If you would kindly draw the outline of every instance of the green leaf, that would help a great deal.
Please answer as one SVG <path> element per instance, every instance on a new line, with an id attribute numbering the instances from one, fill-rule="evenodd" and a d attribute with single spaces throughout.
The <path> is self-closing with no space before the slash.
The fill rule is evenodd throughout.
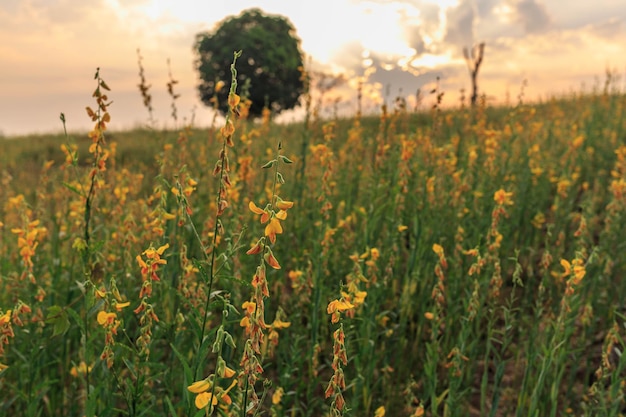
<path id="1" fill-rule="evenodd" d="M 48 313 L 45 322 L 48 324 L 53 325 L 53 332 L 52 337 L 62 335 L 69 329 L 70 325 L 69 319 L 66 311 L 59 306 L 55 306 L 48 307 Z"/>
<path id="2" fill-rule="evenodd" d="M 164 399 L 167 406 L 169 412 L 171 417 L 177 417 L 178 415 L 176 412 L 174 407 L 169 397 L 167 395 Z"/>
<path id="3" fill-rule="evenodd" d="M 279 155 L 279 158 L 286 164 L 291 164 L 294 162 L 291 160 L 287 157 L 283 155 Z"/>
<path id="4" fill-rule="evenodd" d="M 87 417 L 95 417 L 96 415 L 96 411 L 99 399 L 99 394 L 96 390 L 92 390 L 89 395 L 85 406 L 85 411 L 84 415 Z"/>
<path id="5" fill-rule="evenodd" d="M 189 391 L 187 390 L 187 386 L 194 382 L 194 377 L 191 369 L 189 365 L 184 357 L 176 348 L 173 344 L 169 344 L 178 359 L 181 363 L 183 367 L 183 372 L 185 377 L 183 383 L 184 384 L 183 391 L 183 399 L 186 404 L 189 400 Z"/>
<path id="6" fill-rule="evenodd" d="M 64 312 L 61 317 L 60 317 L 55 321 L 53 331 L 53 337 L 65 334 L 68 329 L 69 329 L 70 325 L 70 323 L 66 313 Z"/>
<path id="7" fill-rule="evenodd" d="M 274 158 L 273 160 L 271 160 L 262 166 L 263 169 L 267 169 L 272 167 L 276 161 Z"/>
<path id="8" fill-rule="evenodd" d="M 84 323 L 82 319 L 78 314 L 76 311 L 71 308 L 67 307 L 66 311 L 78 325 L 83 333 L 84 333 L 85 329 L 84 327 Z"/>
<path id="9" fill-rule="evenodd" d="M 212 347 L 212 352 L 215 353 L 219 352 L 221 346 L 223 342 L 224 336 L 225 331 L 223 325 L 222 325 L 218 328 L 215 340 Z"/>
<path id="10" fill-rule="evenodd" d="M 133 379 L 137 379 L 137 375 L 135 371 L 135 367 L 133 363 L 130 362 L 127 358 L 123 358 L 123 361 L 130 373 L 133 378 Z"/>
<path id="11" fill-rule="evenodd" d="M 443 402 L 446 396 L 447 396 L 449 392 L 449 388 L 445 390 L 436 398 L 435 410 L 436 409 L 438 409 L 439 405 Z"/>
<path id="12" fill-rule="evenodd" d="M 77 188 L 74 186 L 66 182 L 62 182 L 63 186 L 64 186 L 71 191 L 82 197 L 84 197 L 83 193 Z"/>
<path id="13" fill-rule="evenodd" d="M 236 345 L 233 338 L 230 333 L 227 332 L 226 331 L 224 340 L 225 344 L 233 348 L 234 350 L 236 347 Z"/>
<path id="14" fill-rule="evenodd" d="M 53 324 L 56 319 L 60 314 L 62 312 L 62 308 L 60 306 L 54 305 L 55 306 L 51 306 L 47 309 L 48 314 L 45 320 L 45 323 L 49 324 Z"/>

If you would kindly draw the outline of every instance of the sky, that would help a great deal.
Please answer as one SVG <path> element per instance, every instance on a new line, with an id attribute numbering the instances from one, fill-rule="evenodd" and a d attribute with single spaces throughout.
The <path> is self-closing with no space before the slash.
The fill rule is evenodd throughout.
<path id="1" fill-rule="evenodd" d="M 323 110 L 329 113 L 335 100 L 340 111 L 356 111 L 355 88 L 361 80 L 368 100 L 364 109 L 374 112 L 385 102 L 391 104 L 397 96 L 403 96 L 412 107 L 416 105 L 415 94 L 419 88 L 424 98 L 420 106 L 430 106 L 434 99 L 429 93 L 438 78 L 445 105 L 458 106 L 461 88 L 468 97 L 471 84 L 462 49 L 484 42 L 486 46 L 478 84 L 490 103 L 516 103 L 523 87 L 525 101 L 537 100 L 602 87 L 607 69 L 617 76 L 617 86 L 623 90 L 626 67 L 626 3 L 622 0 L 419 0 L 256 0 L 0 0 L 0 136 L 63 131 L 59 113 L 64 112 L 69 132 L 87 131 L 92 123 L 85 113 L 85 106 L 96 106 L 91 95 L 95 87 L 94 75 L 97 67 L 111 89 L 110 128 L 120 130 L 149 125 L 149 118 L 138 90 L 139 74 L 137 50 L 141 49 L 142 62 L 153 99 L 155 127 L 175 128 L 166 87 L 169 71 L 178 82 L 174 91 L 181 96 L 176 103 L 179 119 L 201 126 L 209 125 L 214 116 L 199 100 L 193 46 L 196 34 L 214 30 L 221 20 L 251 7 L 287 17 L 294 25 L 312 71 L 340 75 L 347 81 L 324 95 Z M 300 110 L 282 113 L 280 121 L 298 120 Z"/>

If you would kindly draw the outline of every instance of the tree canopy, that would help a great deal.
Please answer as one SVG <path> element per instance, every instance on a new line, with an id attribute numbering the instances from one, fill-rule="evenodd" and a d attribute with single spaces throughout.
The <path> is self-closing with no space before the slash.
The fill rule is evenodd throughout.
<path id="1" fill-rule="evenodd" d="M 230 67 L 234 51 L 241 50 L 242 54 L 237 62 L 238 84 L 244 86 L 249 85 L 247 96 L 252 102 L 249 112 L 252 117 L 261 115 L 263 108 L 267 105 L 274 113 L 295 107 L 305 87 L 302 78 L 303 57 L 300 47 L 300 41 L 297 37 L 293 26 L 286 18 L 276 15 L 267 15 L 258 9 L 249 9 L 236 16 L 232 16 L 222 21 L 213 33 L 201 33 L 196 36 L 195 50 L 197 54 L 196 66 L 199 72 L 200 82 L 198 87 L 201 99 L 207 105 L 211 105 L 213 96 L 217 97 L 220 111 L 225 112 L 229 85 L 231 77 Z"/>

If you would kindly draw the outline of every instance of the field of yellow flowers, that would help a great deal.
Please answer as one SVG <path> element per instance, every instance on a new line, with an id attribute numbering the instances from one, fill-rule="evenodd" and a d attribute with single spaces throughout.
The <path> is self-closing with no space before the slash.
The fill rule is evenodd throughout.
<path id="1" fill-rule="evenodd" d="M 626 314 L 626 97 L 614 89 L 506 108 L 485 107 L 412 113 L 402 105 L 382 109 L 377 117 L 322 120 L 311 107 L 305 122 L 283 126 L 246 120 L 246 101 L 232 82 L 227 121 L 206 131 L 187 126 L 177 132 L 149 130 L 110 133 L 107 127 L 115 125 L 113 92 L 98 72 L 87 114 L 95 126 L 88 135 L 36 137 L 1 142 L 0 166 L 0 416 L 379 416 L 619 416 L 626 411 L 626 360 L 623 356 Z"/>

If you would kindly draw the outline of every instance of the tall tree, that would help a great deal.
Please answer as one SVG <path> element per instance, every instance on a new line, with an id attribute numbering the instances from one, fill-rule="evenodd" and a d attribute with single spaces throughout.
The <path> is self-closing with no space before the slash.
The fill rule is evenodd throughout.
<path id="1" fill-rule="evenodd" d="M 211 105 L 213 96 L 217 97 L 220 111 L 226 111 L 228 88 L 219 88 L 230 80 L 230 67 L 233 51 L 242 49 L 242 55 L 237 64 L 239 86 L 249 85 L 248 97 L 251 101 L 250 113 L 253 117 L 261 115 L 263 108 L 267 105 L 274 113 L 295 107 L 304 89 L 304 83 L 302 77 L 303 55 L 300 49 L 300 41 L 292 24 L 286 18 L 276 15 L 267 15 L 258 9 L 249 9 L 236 16 L 229 17 L 222 21 L 213 33 L 201 33 L 196 36 L 195 50 L 197 54 L 196 66 L 199 72 L 200 82 L 198 87 L 201 99 L 207 105 Z"/>

